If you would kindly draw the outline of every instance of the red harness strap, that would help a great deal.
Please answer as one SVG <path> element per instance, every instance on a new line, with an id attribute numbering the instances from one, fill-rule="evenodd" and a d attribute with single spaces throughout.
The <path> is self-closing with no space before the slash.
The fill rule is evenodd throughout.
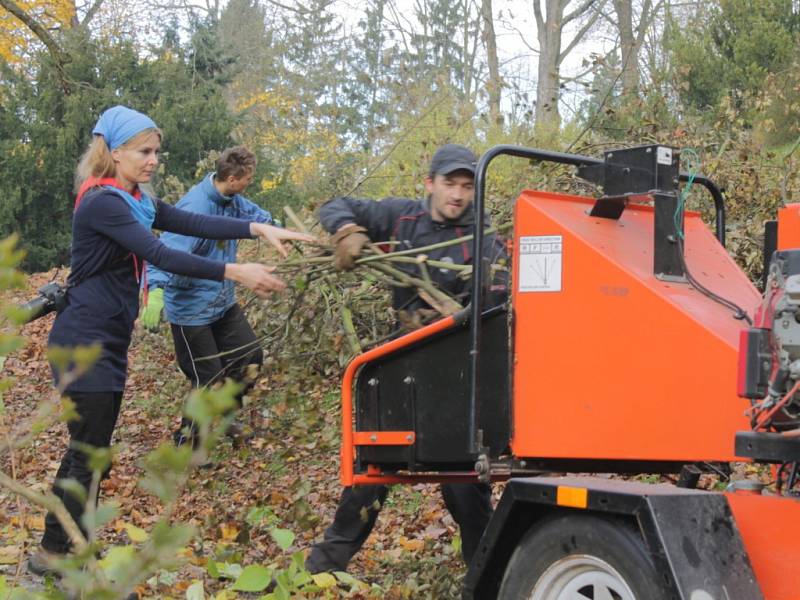
<path id="1" fill-rule="evenodd" d="M 90 176 L 82 183 L 78 191 L 75 203 L 74 209 L 77 210 L 84 195 L 91 189 L 95 187 L 106 186 L 106 185 L 114 187 L 124 191 L 127 191 L 119 181 L 114 178 L 108 177 L 103 178 Z M 141 192 L 137 186 L 131 195 L 139 201 L 141 198 Z"/>

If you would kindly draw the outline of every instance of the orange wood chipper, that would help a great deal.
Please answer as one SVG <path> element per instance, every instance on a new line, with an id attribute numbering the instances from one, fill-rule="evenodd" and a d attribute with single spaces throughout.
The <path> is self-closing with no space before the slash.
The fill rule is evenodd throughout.
<path id="1" fill-rule="evenodd" d="M 764 294 L 754 286 L 725 250 L 725 210 L 722 194 L 708 178 L 680 172 L 680 151 L 666 146 L 647 146 L 607 152 L 603 159 L 499 145 L 482 156 L 476 170 L 474 257 L 483 243 L 485 178 L 491 161 L 503 155 L 576 166 L 580 176 L 603 187 L 597 198 L 524 190 L 515 203 L 511 297 L 508 305 L 485 309 L 481 301 L 489 267 L 478 261 L 473 265 L 472 304 L 462 311 L 359 355 L 346 369 L 342 396 L 342 483 L 349 484 L 509 480 L 464 581 L 464 597 L 547 600 L 800 600 L 800 249 L 800 208 L 787 206 L 766 229 Z M 756 475 L 731 481 L 723 492 L 696 489 L 702 472 L 730 475 L 730 462 L 770 463 L 774 485 L 764 486 Z M 691 184 L 704 186 L 715 203 L 715 234 L 696 212 L 683 210 L 684 189 Z M 674 485 L 629 481 L 612 474 L 673 474 Z"/>

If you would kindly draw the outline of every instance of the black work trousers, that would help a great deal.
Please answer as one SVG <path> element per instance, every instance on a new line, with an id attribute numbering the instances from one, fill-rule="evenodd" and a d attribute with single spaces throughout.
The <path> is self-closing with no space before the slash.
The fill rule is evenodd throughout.
<path id="1" fill-rule="evenodd" d="M 70 444 L 63 457 L 56 475 L 56 483 L 53 489 L 54 494 L 61 499 L 67 510 L 86 535 L 86 531 L 81 521 L 86 505 L 70 493 L 64 491 L 58 484 L 59 480 L 73 479 L 80 483 L 88 494 L 93 476 L 87 465 L 87 455 L 74 446 L 82 443 L 98 448 L 109 448 L 121 405 L 123 392 L 72 392 L 69 397 L 75 405 L 78 418 L 68 422 L 67 426 L 70 437 Z M 72 545 L 67 534 L 53 513 L 47 513 L 45 520 L 45 530 L 41 544 L 48 551 L 61 554 L 69 553 Z M 110 469 L 102 473 L 102 478 L 106 478 Z M 98 501 L 96 497 L 88 500 L 94 502 Z"/>
<path id="2" fill-rule="evenodd" d="M 314 545 L 306 561 L 306 568 L 313 573 L 328 571 L 345 571 L 350 560 L 362 547 L 375 525 L 379 512 L 388 494 L 389 488 L 383 485 L 345 487 L 333 522 L 325 531 L 323 540 Z M 479 542 L 492 514 L 491 489 L 488 484 L 468 484 L 444 484 L 440 486 L 445 505 L 459 526 L 462 540 L 462 557 L 468 565 L 478 547 Z"/>
<path id="3" fill-rule="evenodd" d="M 228 377 L 238 382 L 247 383 L 247 370 L 249 365 L 261 365 L 263 361 L 263 353 L 256 336 L 239 305 L 235 303 L 221 318 L 211 324 L 196 326 L 171 325 L 177 361 L 180 368 L 195 388 L 209 386 Z M 237 396 L 240 407 L 244 389 Z M 182 426 L 191 427 L 191 423 L 184 419 Z"/>

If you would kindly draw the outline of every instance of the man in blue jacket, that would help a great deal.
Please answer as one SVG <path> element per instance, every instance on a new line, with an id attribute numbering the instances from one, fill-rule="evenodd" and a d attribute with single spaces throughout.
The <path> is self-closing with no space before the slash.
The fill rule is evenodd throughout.
<path id="1" fill-rule="evenodd" d="M 258 369 L 263 362 L 263 354 L 255 334 L 236 300 L 234 282 L 205 280 L 171 274 L 148 264 L 147 278 L 149 290 L 148 304 L 142 313 L 142 322 L 146 329 L 157 332 L 163 307 L 172 330 L 177 364 L 195 388 L 209 386 L 228 377 L 246 385 L 251 378 L 247 369 Z M 176 205 L 180 209 L 208 215 L 219 215 L 271 224 L 273 220 L 271 214 L 241 195 L 253 179 L 256 163 L 255 155 L 243 145 L 224 150 L 216 162 L 216 170 L 191 189 Z M 227 262 L 236 262 L 237 242 L 203 239 L 172 233 L 164 233 L 160 239 L 165 245 L 211 259 Z M 181 427 L 173 436 L 177 445 L 191 441 L 196 445 L 195 428 L 189 419 L 183 418 Z M 228 435 L 237 440 L 244 435 L 243 429 L 235 422 L 228 430 Z"/>

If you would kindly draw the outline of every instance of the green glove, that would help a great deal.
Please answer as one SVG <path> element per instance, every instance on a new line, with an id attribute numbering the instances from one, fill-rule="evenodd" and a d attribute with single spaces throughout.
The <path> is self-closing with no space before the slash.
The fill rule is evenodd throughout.
<path id="1" fill-rule="evenodd" d="M 164 307 L 164 298 L 163 300 L 164 291 L 162 287 L 149 290 L 147 305 L 143 309 L 141 313 L 141 321 L 146 330 L 153 332 L 158 331 L 161 318 L 162 310 Z"/>

